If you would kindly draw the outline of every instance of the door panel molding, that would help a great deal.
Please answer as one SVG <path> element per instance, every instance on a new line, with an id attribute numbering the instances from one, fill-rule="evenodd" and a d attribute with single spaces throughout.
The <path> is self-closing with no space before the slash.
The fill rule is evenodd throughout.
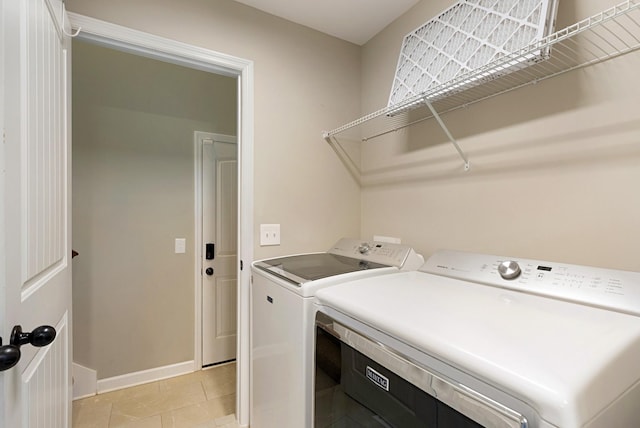
<path id="1" fill-rule="evenodd" d="M 234 226 L 233 231 L 237 230 L 237 219 L 238 215 L 237 204 L 237 191 L 229 191 L 231 187 L 237 189 L 237 160 L 224 160 L 218 163 L 217 177 L 216 181 L 218 187 L 216 194 L 216 205 L 227 207 L 221 211 L 221 218 L 216 218 L 216 243 L 217 253 L 222 256 L 233 255 L 237 255 L 237 234 L 223 226 L 227 221 Z M 218 184 L 224 182 L 231 183 L 231 186 L 226 186 L 222 187 Z"/>
<path id="2" fill-rule="evenodd" d="M 27 70 L 21 83 L 22 125 L 22 163 L 21 178 L 23 185 L 21 206 L 22 214 L 23 264 L 22 268 L 23 300 L 33 293 L 58 271 L 66 267 L 67 205 L 66 156 L 66 137 L 64 124 L 67 120 L 64 76 L 66 71 L 65 57 L 59 25 L 51 1 L 37 2 L 23 2 L 25 33 L 31 35 L 22 40 L 23 67 Z M 53 271 L 47 276 L 46 271 Z"/>
<path id="3" fill-rule="evenodd" d="M 237 334 L 236 333 L 237 326 L 236 317 L 231 317 L 225 316 L 225 312 L 217 310 L 216 313 L 216 337 L 223 337 Z M 225 301 L 228 297 L 232 300 L 235 301 L 237 282 L 235 278 L 230 279 L 220 278 L 218 281 L 218 285 L 216 290 L 218 294 L 216 301 Z M 228 296 L 224 296 L 223 294 L 227 294 Z"/>
<path id="4" fill-rule="evenodd" d="M 65 312 L 61 320 L 57 323 L 55 328 L 57 333 L 56 338 L 50 345 L 39 349 L 35 356 L 22 374 L 22 381 L 24 385 L 22 401 L 28 403 L 39 403 L 39 406 L 30 406 L 25 427 L 38 427 L 46 425 L 48 427 L 70 427 L 70 422 L 67 399 L 70 395 L 68 382 L 69 372 L 69 367 L 66 363 L 70 357 L 68 353 L 69 345 L 68 322 L 68 312 Z"/>

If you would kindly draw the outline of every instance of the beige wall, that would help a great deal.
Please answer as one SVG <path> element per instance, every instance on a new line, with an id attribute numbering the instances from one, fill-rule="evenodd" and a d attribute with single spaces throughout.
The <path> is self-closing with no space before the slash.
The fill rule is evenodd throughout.
<path id="1" fill-rule="evenodd" d="M 363 188 L 358 187 L 335 154 L 320 137 L 321 130 L 330 129 L 386 105 L 402 36 L 453 3 L 449 0 L 423 1 L 361 48 L 226 0 L 190 0 L 177 3 L 169 0 L 110 1 L 67 0 L 67 9 L 81 14 L 251 60 L 255 62 L 255 258 L 326 248 L 339 236 L 380 234 L 399 237 L 427 255 L 441 247 L 640 270 L 640 200 L 636 186 L 640 181 L 640 113 L 637 108 L 640 88 L 632 83 L 640 64 L 637 53 L 581 70 L 447 114 L 443 117 L 471 159 L 471 172 L 465 173 L 458 155 L 434 123 L 414 128 L 396 140 L 372 141 L 362 145 Z M 562 27 L 615 4 L 617 0 L 562 0 L 557 25 Z M 259 223 L 282 223 L 282 246 L 259 248 L 257 232 Z M 124 369 L 117 372 L 138 370 L 190 358 L 191 342 L 185 344 L 185 354 Z M 114 197 L 114 206 L 127 203 L 101 190 L 90 198 Z M 154 311 L 143 305 L 135 305 L 123 294 L 133 311 Z M 94 357 L 106 349 L 95 337 Z M 100 247 L 100 235 L 91 237 L 92 246 Z M 171 341 L 155 340 L 154 346 L 169 346 Z M 109 314 L 105 317 L 118 324 L 117 315 Z M 100 296 L 92 296 L 94 305 L 100 306 Z M 74 292 L 83 285 L 75 277 Z M 87 307 L 87 318 L 98 307 Z M 172 240 L 175 234 L 169 230 L 165 239 Z M 80 256 L 73 264 L 82 264 L 83 250 Z M 75 215 L 73 223 L 84 221 Z"/>
<path id="2" fill-rule="evenodd" d="M 360 112 L 359 89 L 360 68 L 359 47 L 229 0 L 185 0 L 178 3 L 173 0 L 118 0 L 106 2 L 101 0 L 67 0 L 67 7 L 70 11 L 183 42 L 254 61 L 255 85 L 254 213 L 255 259 L 310 250 L 325 250 L 340 237 L 358 234 L 360 227 L 360 207 L 359 188 L 321 136 L 323 130 L 336 126 L 346 118 L 357 117 Z M 259 223 L 281 223 L 282 245 L 277 247 L 258 247 Z"/>
<path id="3" fill-rule="evenodd" d="M 193 359 L 194 293 L 194 165 L 193 132 L 197 130 L 235 135 L 237 103 L 237 79 L 180 67 L 80 42 L 73 44 L 73 246 L 81 255 L 73 260 L 74 361 L 97 370 L 100 379 Z M 187 238 L 187 253 L 174 254 L 174 238 Z"/>
<path id="4" fill-rule="evenodd" d="M 638 106 L 640 87 L 637 83 L 640 55 L 634 53 L 494 98 L 444 116 L 444 120 L 470 158 L 472 171 L 464 173 L 461 160 L 440 129 L 432 121 L 386 140 L 373 140 L 363 145 L 362 235 L 380 234 L 400 237 L 428 256 L 439 247 L 561 261 L 640 271 L 640 110 Z M 423 0 L 363 48 L 362 101 L 364 113 L 386 106 L 402 37 L 454 2 L 450 0 Z M 561 0 L 558 16 L 558 29 L 616 4 L 618 0 Z"/>
<path id="5" fill-rule="evenodd" d="M 152 106 L 146 99 L 129 108 L 112 101 L 116 94 L 129 90 L 118 85 L 109 88 L 110 94 L 95 94 L 100 75 L 112 66 L 97 67 L 93 59 L 84 66 L 95 68 L 84 83 L 74 82 L 74 210 L 74 245 L 81 255 L 74 260 L 74 337 L 76 362 L 98 370 L 99 379 L 193 359 L 193 258 L 173 254 L 173 238 L 183 236 L 193 243 L 192 184 L 190 139 L 186 148 L 163 143 L 156 159 L 146 156 L 144 150 L 157 145 L 156 136 L 147 135 L 147 122 L 161 123 L 162 133 L 174 138 L 185 128 L 231 133 L 207 121 L 206 117 L 182 115 L 174 99 L 157 100 Z M 360 228 L 360 189 L 321 136 L 322 131 L 360 114 L 359 91 L 360 66 L 359 47 L 227 0 L 205 1 L 142 0 L 134 1 L 67 0 L 69 11 L 254 61 L 255 82 L 254 201 L 255 258 L 260 258 L 304 251 L 324 250 L 340 237 L 358 235 Z M 281 223 L 282 246 L 259 248 L 258 233 L 260 223 Z M 104 143 L 96 139 L 95 129 L 109 128 L 118 153 L 101 153 Z M 108 98 L 107 102 L 86 111 L 78 111 L 82 97 Z M 135 239 L 149 227 L 150 215 L 164 227 L 148 239 Z M 179 182 L 155 175 L 170 168 L 179 170 Z M 127 137 L 121 134 L 123 120 L 135 133 Z M 144 191 L 157 179 L 163 191 Z M 74 60 L 80 60 L 85 52 L 74 46 Z M 196 100 L 215 92 L 204 90 L 193 95 Z M 107 163 L 117 171 L 105 179 Z M 151 321 L 158 321 L 163 328 L 150 330 Z M 118 216 L 121 226 L 109 227 Z M 132 206 L 138 196 L 145 204 Z M 93 216 L 84 215 L 84 211 L 92 208 Z M 74 62 L 74 76 L 81 67 Z M 116 239 L 122 235 L 128 238 L 124 243 Z M 116 310 L 106 302 L 118 302 Z M 116 191 L 114 185 L 131 193 Z M 151 270 L 151 277 L 139 273 Z M 127 349 L 137 350 L 125 356 Z M 150 106 L 163 111 L 149 111 Z M 140 182 L 132 187 L 131 180 Z"/>

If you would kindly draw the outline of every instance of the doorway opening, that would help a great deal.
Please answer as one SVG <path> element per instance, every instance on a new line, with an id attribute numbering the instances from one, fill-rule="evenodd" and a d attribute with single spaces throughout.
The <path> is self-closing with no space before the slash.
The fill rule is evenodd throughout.
<path id="1" fill-rule="evenodd" d="M 242 269 L 242 265 L 246 265 L 253 259 L 253 183 L 253 67 L 252 62 L 155 36 L 79 15 L 70 14 L 70 20 L 74 28 L 82 27 L 80 40 L 140 56 L 187 67 L 197 70 L 233 77 L 237 83 L 237 142 L 238 150 L 237 173 L 238 196 L 237 207 L 237 258 L 235 266 L 238 281 L 237 300 L 237 326 L 238 330 L 237 351 L 237 398 L 236 413 L 240 426 L 248 423 L 249 371 L 249 336 L 248 331 L 249 321 L 249 287 L 250 273 L 248 268 Z M 203 363 L 201 352 L 197 352 L 200 344 L 199 330 L 196 326 L 194 336 L 193 363 L 194 369 L 200 369 Z M 194 319 L 194 326 L 202 325 L 202 313 L 196 309 Z M 170 338 L 159 338 L 163 346 L 171 346 Z M 180 237 L 176 237 L 176 253 L 179 252 Z"/>

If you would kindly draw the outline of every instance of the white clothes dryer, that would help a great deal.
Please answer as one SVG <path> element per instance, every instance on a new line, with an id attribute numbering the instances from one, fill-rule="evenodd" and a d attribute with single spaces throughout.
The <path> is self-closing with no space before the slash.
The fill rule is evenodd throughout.
<path id="1" fill-rule="evenodd" d="M 640 416 L 640 273 L 523 259 L 440 250 L 417 271 L 362 279 L 317 292 L 317 314 L 315 419 L 315 428 L 340 426 L 462 428 L 602 428 L 639 426 Z"/>
<path id="2" fill-rule="evenodd" d="M 272 259 L 257 261 L 252 264 L 251 308 L 250 424 L 252 428 L 296 428 L 311 427 L 312 413 L 313 345 L 315 326 L 313 307 L 313 298 L 317 290 L 338 285 L 344 282 L 360 278 L 385 275 L 403 270 L 415 270 L 424 263 L 424 258 L 407 245 L 343 238 L 326 252 L 301 254 Z"/>

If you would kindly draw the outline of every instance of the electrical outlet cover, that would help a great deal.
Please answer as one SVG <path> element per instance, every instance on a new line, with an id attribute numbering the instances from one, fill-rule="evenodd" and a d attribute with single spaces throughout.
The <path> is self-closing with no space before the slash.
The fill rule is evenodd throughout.
<path id="1" fill-rule="evenodd" d="M 267 246 L 280 245 L 280 224 L 260 224 L 260 246 Z"/>

